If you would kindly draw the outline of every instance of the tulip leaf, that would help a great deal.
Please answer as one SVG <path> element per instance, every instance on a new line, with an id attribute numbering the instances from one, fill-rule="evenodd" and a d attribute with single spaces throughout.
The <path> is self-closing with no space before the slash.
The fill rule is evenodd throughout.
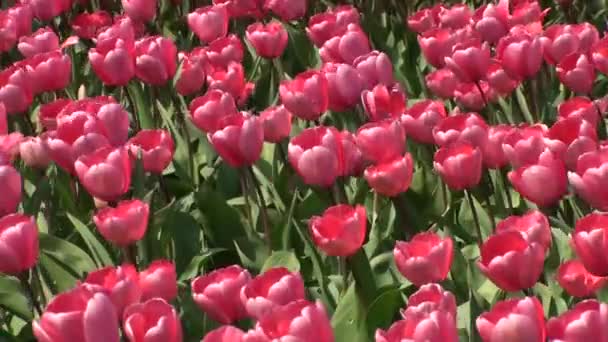
<path id="1" fill-rule="evenodd" d="M 368 335 L 368 331 L 366 323 L 366 307 L 356 286 L 352 284 L 341 299 L 331 320 L 336 342 L 365 342 L 369 341 Z"/>
<path id="2" fill-rule="evenodd" d="M 458 214 L 458 223 L 466 230 L 473 235 L 476 236 L 476 224 L 474 218 L 472 209 L 469 203 L 470 202 L 463 198 Z M 478 216 L 481 229 L 484 240 L 492 233 L 494 227 L 492 227 L 490 219 L 486 210 L 475 197 L 476 196 L 471 196 L 473 201 L 474 207 Z"/>
<path id="3" fill-rule="evenodd" d="M 95 261 L 96 261 L 98 267 L 109 266 L 114 264 L 110 255 L 99 239 L 95 235 L 88 227 L 77 218 L 69 213 L 67 213 L 68 218 L 76 230 L 80 235 L 91 252 Z"/>
<path id="4" fill-rule="evenodd" d="M 367 314 L 366 321 L 369 336 L 373 336 L 376 329 L 386 329 L 390 326 L 392 322 L 396 320 L 398 316 L 399 309 L 405 305 L 399 288 L 389 288 L 380 294 L 372 303 L 369 307 L 366 313 Z"/>
<path id="5" fill-rule="evenodd" d="M 32 313 L 30 309 L 30 305 L 26 296 L 25 296 L 21 285 L 16 278 L 5 276 L 0 276 L 0 306 L 17 316 L 27 321 L 32 320 Z"/>
<path id="6" fill-rule="evenodd" d="M 261 272 L 264 272 L 272 268 L 278 267 L 282 267 L 286 268 L 291 272 L 300 272 L 300 264 L 297 257 L 293 252 L 289 251 L 274 251 L 270 256 L 265 262 L 262 268 Z"/>
<path id="7" fill-rule="evenodd" d="M 50 257 L 54 262 L 59 264 L 67 272 L 78 278 L 82 278 L 86 273 L 90 272 L 96 268 L 94 261 L 89 256 L 87 253 L 74 244 L 65 240 L 53 236 L 45 233 L 39 233 L 39 240 L 41 257 L 46 256 Z"/>
<path id="8" fill-rule="evenodd" d="M 202 248 L 202 244 L 201 235 L 202 231 L 200 226 L 196 220 L 190 215 L 183 212 L 171 211 L 163 224 L 163 231 L 169 232 L 172 237 L 175 248 L 175 264 L 177 274 L 181 274 L 186 268 L 191 261 L 192 255 L 196 255 Z"/>
<path id="9" fill-rule="evenodd" d="M 152 111 L 152 109 L 148 107 L 144 99 L 143 92 L 139 83 L 132 82 L 127 85 L 126 90 L 128 95 L 131 99 L 133 106 L 133 115 L 137 115 L 140 124 L 142 129 L 154 129 L 154 123 L 153 119 L 150 114 Z"/>

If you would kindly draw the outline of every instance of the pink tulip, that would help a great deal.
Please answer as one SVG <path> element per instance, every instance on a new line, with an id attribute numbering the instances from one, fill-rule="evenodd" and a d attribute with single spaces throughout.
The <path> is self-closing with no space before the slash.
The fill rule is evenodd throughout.
<path id="1" fill-rule="evenodd" d="M 320 126 L 318 127 L 307 129 L 291 140 L 288 147 L 288 158 L 291 165 L 294 169 L 303 179 L 306 184 L 327 187 L 331 186 L 342 171 L 342 167 L 340 135 L 336 128 Z"/>
<path id="2" fill-rule="evenodd" d="M 352 64 L 357 58 L 368 54 L 371 50 L 370 44 L 366 34 L 358 24 L 349 24 L 346 31 L 327 40 L 320 49 L 319 53 L 323 62 L 328 63 L 328 62 Z"/>
<path id="3" fill-rule="evenodd" d="M 141 300 L 144 301 L 154 298 L 161 298 L 167 301 L 172 301 L 177 295 L 177 278 L 175 266 L 172 262 L 164 260 L 156 260 L 149 265 L 148 268 L 139 273 L 139 285 L 142 291 Z"/>
<path id="4" fill-rule="evenodd" d="M 112 24 L 112 18 L 108 12 L 101 10 L 90 13 L 80 13 L 73 18 L 70 23 L 72 29 L 77 36 L 84 39 L 91 39 L 96 38 L 97 34 Z"/>
<path id="5" fill-rule="evenodd" d="M 243 331 L 233 326 L 229 325 L 224 325 L 207 333 L 201 342 L 238 342 L 242 341 L 242 336 L 243 338 L 244 332 Z"/>
<path id="6" fill-rule="evenodd" d="M 361 92 L 363 89 L 363 81 L 358 71 L 352 66 L 347 64 L 325 63 L 321 70 L 327 80 L 328 86 L 328 108 L 333 111 L 343 112 L 353 107 L 358 104 L 361 98 Z"/>
<path id="7" fill-rule="evenodd" d="M 536 243 L 542 246 L 547 250 L 550 248 L 552 239 L 551 230 L 547 217 L 541 212 L 536 210 L 533 210 L 521 216 L 510 216 L 499 222 L 494 230 L 498 233 L 505 231 L 517 231 L 521 232 L 528 243 Z"/>
<path id="8" fill-rule="evenodd" d="M 503 144 L 503 150 L 506 156 L 513 168 L 517 168 L 523 166 L 536 163 L 539 157 L 545 150 L 548 146 L 547 141 L 547 127 L 541 124 L 536 124 L 531 126 L 525 125 L 511 129 L 504 139 Z"/>
<path id="9" fill-rule="evenodd" d="M 489 65 L 488 71 L 486 75 L 487 83 L 489 87 L 487 92 L 482 86 L 482 90 L 484 90 L 484 94 L 495 92 L 501 96 L 505 97 L 511 94 L 519 85 L 519 81 L 515 78 L 508 74 L 501 64 L 494 62 Z M 489 98 L 493 96 L 488 95 Z"/>
<path id="10" fill-rule="evenodd" d="M 154 298 L 145 302 L 133 304 L 125 310 L 123 317 L 123 330 L 127 338 L 132 342 L 145 342 L 155 340 L 169 342 L 182 342 L 182 331 L 180 319 L 178 313 L 171 305 L 161 298 Z"/>
<path id="11" fill-rule="evenodd" d="M 181 73 L 175 85 L 175 87 L 178 93 L 183 96 L 191 95 L 200 91 L 205 83 L 206 77 L 206 73 L 205 68 L 207 65 L 205 51 L 201 48 L 196 48 L 189 53 L 180 53 L 179 57 L 181 61 Z"/>
<path id="12" fill-rule="evenodd" d="M 135 75 L 145 83 L 153 85 L 162 85 L 172 78 L 176 72 L 177 66 L 177 49 L 172 40 L 161 36 L 151 36 L 135 42 Z"/>
<path id="13" fill-rule="evenodd" d="M 148 22 L 153 20 L 156 15 L 157 0 L 121 0 L 124 11 L 128 16 L 128 17 L 137 22 Z"/>
<path id="14" fill-rule="evenodd" d="M 31 74 L 17 64 L 12 65 L 0 71 L 0 102 L 3 102 L 7 112 L 10 115 L 21 113 L 26 111 L 32 103 L 33 97 L 33 78 L 30 76 Z"/>
<path id="15" fill-rule="evenodd" d="M 517 298 L 501 301 L 495 304 L 491 311 L 481 314 L 476 320 L 477 329 L 481 337 L 484 342 L 509 342 L 513 341 L 526 342 L 538 342 L 546 340 L 545 322 L 543 308 L 537 298 L 533 297 L 526 297 L 524 298 Z"/>
<path id="16" fill-rule="evenodd" d="M 455 320 L 451 313 L 446 311 L 436 310 L 437 311 L 411 313 L 404 319 L 396 322 L 386 331 L 378 329 L 375 335 L 375 342 L 381 342 L 421 341 L 436 342 L 454 342 L 458 341 L 458 334 Z"/>
<path id="17" fill-rule="evenodd" d="M 480 7 L 475 11 L 474 18 L 475 24 L 474 26 L 476 30 L 481 36 L 483 40 L 491 44 L 495 44 L 504 36 L 508 33 L 509 25 L 509 6 L 504 0 L 495 5 L 491 3 Z"/>
<path id="18" fill-rule="evenodd" d="M 35 17 L 42 21 L 50 21 L 55 17 L 71 9 L 73 1 L 71 0 L 26 0 L 20 2 L 24 4 L 28 4 L 32 11 Z M 30 25 L 31 25 L 31 20 L 29 21 Z"/>
<path id="19" fill-rule="evenodd" d="M 282 82 L 279 89 L 281 102 L 286 108 L 296 116 L 305 120 L 316 120 L 328 109 L 328 85 L 327 80 L 323 74 L 317 71 L 310 70 L 299 74 L 293 80 Z"/>
<path id="20" fill-rule="evenodd" d="M 361 98 L 363 106 L 370 121 L 380 121 L 386 119 L 397 119 L 400 115 L 404 113 L 406 107 L 407 99 L 406 95 L 398 83 L 389 86 L 383 84 L 379 84 L 372 89 L 371 91 L 365 90 L 361 93 Z"/>
<path id="21" fill-rule="evenodd" d="M 241 301 L 240 294 L 242 290 L 250 281 L 251 277 L 248 271 L 243 269 L 239 265 L 234 265 L 229 267 L 218 269 L 212 272 L 194 279 L 191 284 L 192 292 L 194 300 L 201 309 L 206 312 L 209 317 L 222 324 L 229 324 L 244 317 L 246 313 L 244 305 Z"/>
<path id="22" fill-rule="evenodd" d="M 262 10 L 263 0 L 213 0 L 213 4 L 226 7 L 231 18 L 236 18 L 249 17 L 258 18 L 262 16 Z"/>
<path id="23" fill-rule="evenodd" d="M 592 213 L 577 221 L 574 233 L 572 239 L 573 246 L 582 263 L 589 272 L 596 276 L 608 276 L 608 260 L 601 251 L 605 246 L 605 232 L 608 228 L 608 215 L 600 213 Z"/>
<path id="24" fill-rule="evenodd" d="M 511 131 L 513 127 L 506 125 L 499 125 L 495 126 L 490 126 L 488 132 L 488 138 L 486 142 L 482 147 L 484 165 L 488 168 L 495 169 L 500 169 L 508 164 L 508 160 L 504 152 L 503 143 L 506 137 Z"/>
<path id="25" fill-rule="evenodd" d="M 455 74 L 447 68 L 444 68 L 433 71 L 425 76 L 425 81 L 426 85 L 432 93 L 439 97 L 446 99 L 453 97 L 456 89 L 459 84 L 459 82 Z"/>
<path id="26" fill-rule="evenodd" d="M 485 81 L 479 81 L 479 88 L 477 83 L 459 83 L 454 92 L 454 97 L 457 103 L 468 110 L 476 111 L 480 111 L 486 107 L 486 102 L 495 102 L 498 97 L 497 92 Z"/>
<path id="27" fill-rule="evenodd" d="M 303 17 L 305 15 L 307 8 L 307 0 L 264 0 L 264 9 L 272 12 L 285 21 L 289 21 L 296 20 Z"/>
<path id="28" fill-rule="evenodd" d="M 30 0 L 28 4 L 24 1 L 17 3 L 12 6 L 8 8 L 6 12 L 11 19 L 15 22 L 16 28 L 16 37 L 21 37 L 26 36 L 32 33 L 32 25 L 35 6 L 32 6 L 32 1 Z"/>
<path id="29" fill-rule="evenodd" d="M 484 146 L 488 138 L 488 127 L 485 121 L 476 113 L 459 113 L 447 117 L 438 123 L 433 130 L 433 134 L 435 143 L 440 146 L 448 146 L 456 142 L 465 142 L 480 148 Z"/>
<path id="30" fill-rule="evenodd" d="M 576 168 L 574 172 L 569 172 L 568 177 L 570 183 L 578 195 L 593 207 L 602 210 L 608 210 L 608 196 L 603 190 L 606 177 L 605 175 L 608 171 L 608 149 L 600 149 L 600 150 L 587 153 L 579 157 L 577 163 Z"/>
<path id="31" fill-rule="evenodd" d="M 409 242 L 397 241 L 393 253 L 397 267 L 401 274 L 416 286 L 420 286 L 430 283 L 442 281 L 446 278 L 452 263 L 453 253 L 453 243 L 450 237 L 442 238 L 434 233 L 428 232 L 416 234 Z"/>
<path id="32" fill-rule="evenodd" d="M 450 7 L 442 9 L 439 13 L 439 20 L 442 27 L 454 29 L 459 29 L 471 24 L 471 20 L 473 14 L 471 10 L 467 5 L 463 4 L 457 4 Z"/>
<path id="33" fill-rule="evenodd" d="M 359 73 L 363 81 L 363 88 L 369 91 L 379 84 L 382 84 L 388 86 L 395 84 L 395 80 L 393 76 L 393 65 L 389 57 L 385 53 L 377 51 L 372 51 L 367 54 L 360 56 L 354 60 L 353 65 Z"/>
<path id="34" fill-rule="evenodd" d="M 572 54 L 562 59 L 560 63 L 558 64 L 556 69 L 558 77 L 563 84 L 573 91 L 577 93 L 587 94 L 591 92 L 596 76 L 594 67 L 586 54 Z"/>
<path id="35" fill-rule="evenodd" d="M 7 162 L 11 162 L 18 158 L 20 150 L 20 145 L 24 138 L 22 134 L 18 132 L 14 132 L 6 135 L 0 135 L 0 164 L 3 164 Z"/>
<path id="36" fill-rule="evenodd" d="M 143 164 L 143 167 L 146 172 L 161 174 L 172 161 L 175 145 L 171 134 L 165 130 L 141 130 L 133 137 L 128 141 L 128 147 L 133 157 L 137 157 L 141 152 Z"/>
<path id="37" fill-rule="evenodd" d="M 129 155 L 125 148 L 119 148 L 103 147 L 91 153 L 79 157 L 74 164 L 74 168 L 80 181 L 88 192 L 93 196 L 106 201 L 113 201 L 117 199 L 128 191 L 131 180 L 131 165 Z"/>
<path id="38" fill-rule="evenodd" d="M 357 146 L 361 149 L 364 157 L 371 162 L 376 163 L 388 162 L 397 158 L 403 155 L 405 151 L 405 133 L 399 122 L 395 121 L 380 121 L 366 124 L 358 129 L 356 137 Z"/>
<path id="39" fill-rule="evenodd" d="M 561 152 L 561 156 L 564 160 L 569 169 L 574 170 L 579 156 L 584 153 L 595 150 L 598 142 L 598 139 L 596 127 L 589 122 L 581 118 L 572 116 L 572 117 L 560 119 L 548 130 L 547 138 L 550 139 L 549 143 L 552 150 Z"/>
<path id="40" fill-rule="evenodd" d="M 190 104 L 189 110 L 193 123 L 201 130 L 212 133 L 222 128 L 221 122 L 227 117 L 234 116 L 238 114 L 234 99 L 231 94 L 218 90 L 210 90 L 202 96 L 194 99 Z"/>
<path id="41" fill-rule="evenodd" d="M 226 37 L 217 39 L 210 43 L 206 48 L 206 55 L 209 61 L 213 66 L 226 68 L 231 62 L 241 63 L 243 61 L 244 49 L 240 38 L 235 35 L 231 34 Z"/>
<path id="42" fill-rule="evenodd" d="M 96 47 L 90 50 L 88 55 L 94 72 L 101 79 L 104 84 L 122 86 L 127 84 L 135 74 L 135 35 L 133 26 L 126 21 L 121 21 L 106 29 L 97 36 L 97 42 Z"/>
<path id="43" fill-rule="evenodd" d="M 68 86 L 71 80 L 72 63 L 70 57 L 58 51 L 51 51 L 53 52 L 41 53 L 20 62 L 20 65 L 28 70 L 28 76 L 32 83 L 32 90 L 35 94 L 45 92 L 62 90 Z"/>
<path id="44" fill-rule="evenodd" d="M 597 301 L 593 299 L 577 303 L 568 311 L 557 317 L 551 318 L 547 323 L 547 336 L 550 341 L 582 342 L 587 341 L 601 341 L 603 342 L 608 340 L 608 305 Z"/>
<path id="45" fill-rule="evenodd" d="M 32 57 L 37 54 L 42 53 L 53 51 L 59 49 L 59 38 L 50 27 L 45 27 L 39 29 L 30 36 L 25 36 L 20 38 L 19 41 L 18 48 L 22 55 L 27 58 Z"/>
<path id="46" fill-rule="evenodd" d="M 571 296 L 582 298 L 592 296 L 606 284 L 606 277 L 599 277 L 589 273 L 580 260 L 568 260 L 560 265 L 557 271 L 556 279 L 561 287 Z"/>
<path id="47" fill-rule="evenodd" d="M 432 144 L 435 142 L 432 131 L 446 116 L 446 111 L 444 105 L 441 101 L 424 100 L 414 104 L 401 115 L 401 122 L 407 135 L 414 140 L 420 143 Z"/>
<path id="48" fill-rule="evenodd" d="M 147 229 L 149 210 L 148 204 L 139 200 L 131 200 L 119 202 L 116 208 L 107 207 L 99 211 L 94 215 L 93 220 L 101 235 L 107 240 L 119 246 L 126 246 L 136 242 L 142 239 Z"/>
<path id="49" fill-rule="evenodd" d="M 482 167 L 482 157 L 481 150 L 466 143 L 459 142 L 446 147 L 442 147 L 435 153 L 434 160 L 434 168 L 439 174 L 444 182 L 453 190 L 460 190 L 469 189 L 477 185 L 481 181 Z"/>
<path id="50" fill-rule="evenodd" d="M 94 342 L 120 342 L 118 315 L 108 294 L 103 291 L 95 291 L 89 287 L 82 285 L 58 295 L 50 301 L 41 317 L 32 323 L 33 332 L 38 341 L 71 341 Z"/>
<path id="51" fill-rule="evenodd" d="M 260 113 L 260 118 L 263 122 L 264 130 L 264 140 L 273 143 L 278 143 L 282 140 L 289 137 L 292 126 L 292 114 L 283 106 L 273 106 L 275 107 L 270 107 Z"/>
<path id="52" fill-rule="evenodd" d="M 214 5 L 212 6 L 207 6 L 198 8 L 187 15 L 187 19 L 188 25 L 191 31 L 194 32 L 201 42 L 206 43 L 212 42 L 214 40 L 226 36 L 228 29 L 228 18 L 229 20 L 228 12 L 225 6 L 220 6 Z"/>
<path id="53" fill-rule="evenodd" d="M 425 312 L 440 311 L 449 312 L 453 318 L 456 318 L 457 312 L 456 300 L 454 296 L 451 292 L 445 290 L 438 284 L 431 283 L 431 284 L 422 285 L 419 289 L 408 298 L 408 307 L 405 311 L 411 311 L 403 314 L 406 316 L 413 312 Z"/>
<path id="54" fill-rule="evenodd" d="M 407 23 L 409 28 L 419 34 L 423 34 L 425 32 L 435 28 L 439 28 L 439 14 L 445 7 L 441 4 L 436 4 L 435 6 L 423 8 L 416 12 L 410 15 L 407 19 Z"/>
<path id="55" fill-rule="evenodd" d="M 130 305 L 139 302 L 141 295 L 141 291 L 138 284 L 138 276 L 137 271 L 133 265 L 127 264 L 117 267 L 107 267 L 100 269 L 88 274 L 83 284 L 90 284 L 99 286 L 107 290 L 109 295 L 118 315 L 121 316 L 124 310 Z"/>
<path id="56" fill-rule="evenodd" d="M 0 51 L 4 52 L 12 49 L 12 47 L 16 44 L 19 37 L 18 34 L 18 23 L 14 17 L 10 15 L 10 13 L 6 11 L 0 11 Z M 31 26 L 31 19 L 30 24 Z"/>
<path id="57" fill-rule="evenodd" d="M 10 214 L 0 218 L 0 273 L 17 276 L 22 272 L 26 271 L 35 266 L 38 260 L 39 252 L 38 228 L 35 222 L 34 218 L 20 214 Z M 0 166 L 0 173 L 2 168 Z"/>
<path id="58" fill-rule="evenodd" d="M 371 166 L 365 169 L 364 176 L 370 187 L 376 192 L 382 195 L 390 197 L 395 197 L 402 193 L 407 191 L 411 184 L 413 176 L 413 168 L 414 163 L 410 154 L 406 153 L 404 157 L 399 157 L 394 160 Z"/>
<path id="59" fill-rule="evenodd" d="M 253 279 L 246 285 L 242 289 L 240 295 L 248 315 L 254 318 L 259 319 L 268 314 L 278 307 L 300 300 L 305 299 L 305 290 L 303 281 L 301 275 L 296 272 L 290 272 L 285 268 L 280 267 L 270 269 Z"/>
<path id="60" fill-rule="evenodd" d="M 251 165 L 258 160 L 262 151 L 264 136 L 264 130 L 262 122 L 259 117 L 250 115 L 246 113 L 242 113 L 228 117 L 223 121 L 223 128 L 207 135 L 209 140 L 223 160 L 233 167 L 237 168 L 246 165 Z"/>
<path id="61" fill-rule="evenodd" d="M 41 135 L 37 137 L 29 137 L 23 140 L 19 145 L 19 154 L 25 165 L 34 168 L 46 169 L 46 167 L 50 164 L 51 160 L 50 155 L 50 151 L 48 145 L 46 136 Z"/>
<path id="62" fill-rule="evenodd" d="M 96 111 L 96 115 L 100 120 L 106 129 L 106 134 L 111 145 L 117 147 L 124 145 L 127 141 L 129 130 L 129 114 L 119 103 L 108 103 L 103 105 Z"/>
<path id="63" fill-rule="evenodd" d="M 241 63 L 232 62 L 226 67 L 209 67 L 207 75 L 208 90 L 219 90 L 230 93 L 235 99 L 239 99 L 241 97 L 245 90 L 246 83 L 244 69 Z"/>
<path id="64" fill-rule="evenodd" d="M 341 158 L 341 166 L 339 176 L 346 177 L 360 177 L 362 174 L 366 165 L 361 149 L 357 146 L 354 135 L 348 131 L 344 130 L 344 131 L 339 132 L 339 139 L 342 151 Z"/>
<path id="65" fill-rule="evenodd" d="M 457 48 L 456 45 L 451 55 L 445 56 L 445 61 L 446 67 L 450 69 L 462 82 L 472 82 L 474 83 L 484 79 L 490 64 L 490 51 L 488 46 L 475 41 L 470 41 Z"/>
<path id="66" fill-rule="evenodd" d="M 595 68 L 599 71 L 604 74 L 608 74 L 608 38 L 606 36 L 597 42 L 591 51 L 591 55 Z"/>
<path id="67" fill-rule="evenodd" d="M 598 123 L 600 118 L 600 114 L 597 108 L 594 104 L 593 101 L 586 97 L 573 97 L 561 103 L 558 107 L 558 113 L 559 119 L 564 119 L 572 117 L 576 117 L 587 121 L 595 127 Z"/>
<path id="68" fill-rule="evenodd" d="M 361 206 L 352 207 L 347 205 L 338 205 L 329 208 L 324 212 L 322 216 L 313 216 L 309 222 L 309 229 L 314 241 L 318 248 L 328 255 L 333 256 L 349 256 L 357 252 L 362 245 L 365 238 L 367 222 L 365 208 Z"/>
<path id="69" fill-rule="evenodd" d="M 432 29 L 418 36 L 418 42 L 420 46 L 422 54 L 427 62 L 436 68 L 441 68 L 445 66 L 445 58 L 450 56 L 457 39 L 458 39 L 452 30 L 446 29 Z"/>
<path id="70" fill-rule="evenodd" d="M 321 13 L 316 14 L 310 17 L 306 31 L 307 34 L 310 39 L 318 48 L 322 47 L 324 43 L 335 36 L 340 35 L 345 32 L 349 24 L 359 24 L 360 18 L 358 11 L 351 5 L 340 5 Z"/>
<path id="71" fill-rule="evenodd" d="M 251 43 L 255 50 L 257 55 L 266 58 L 276 58 L 280 57 L 287 46 L 288 40 L 288 33 L 280 22 L 272 21 L 271 23 L 265 24 L 259 22 L 252 24 L 247 27 L 246 34 L 247 40 Z"/>
<path id="72" fill-rule="evenodd" d="M 0 196 L 0 217 L 15 212 L 21 200 L 22 194 L 22 178 L 18 171 L 10 165 L 0 165 L 0 188 L 4 189 L 2 198 Z"/>

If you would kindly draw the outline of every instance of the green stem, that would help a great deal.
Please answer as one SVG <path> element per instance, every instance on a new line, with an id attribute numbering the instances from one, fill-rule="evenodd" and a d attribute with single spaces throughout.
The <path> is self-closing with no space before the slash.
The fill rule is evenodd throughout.
<path id="1" fill-rule="evenodd" d="M 27 297 L 36 313 L 40 316 L 42 315 L 43 311 L 37 299 L 32 286 L 29 280 L 29 276 L 30 270 L 22 272 L 18 277 L 25 292 Z"/>
<path id="2" fill-rule="evenodd" d="M 272 250 L 272 243 L 270 222 L 268 216 L 266 202 L 264 198 L 262 190 L 260 185 L 256 177 L 252 166 L 248 167 L 248 172 L 255 189 L 257 195 L 258 205 L 260 210 L 266 243 L 267 243 L 269 250 Z"/>
<path id="3" fill-rule="evenodd" d="M 483 236 L 481 230 L 481 228 L 478 215 L 474 202 L 473 198 L 471 194 L 468 190 L 465 190 L 465 194 L 469 203 L 472 212 L 476 230 L 478 241 L 480 248 L 483 243 Z"/>
<path id="4" fill-rule="evenodd" d="M 130 245 L 122 247 L 123 262 L 125 263 L 134 265 L 137 270 L 138 265 L 137 264 L 137 245 L 133 244 Z"/>
<path id="5" fill-rule="evenodd" d="M 252 231 L 253 231 L 255 226 L 253 220 L 250 203 L 247 178 L 247 174 L 245 170 L 241 170 L 240 180 L 241 190 L 244 198 L 245 208 L 247 215 L 248 221 L 250 225 Z"/>
<path id="6" fill-rule="evenodd" d="M 496 194 L 496 192 L 494 188 L 493 181 L 489 172 L 487 173 L 486 173 L 488 188 L 489 186 L 489 192 L 485 192 L 486 201 L 488 208 L 488 215 L 490 216 L 490 220 L 492 225 L 492 229 L 495 229 L 496 225 L 496 223 L 493 208 L 492 210 L 491 198 L 491 194 Z"/>
<path id="7" fill-rule="evenodd" d="M 509 211 L 509 214 L 513 214 L 514 210 L 514 209 L 510 192 L 508 185 L 507 177 L 505 173 L 501 170 L 499 170 L 500 176 L 498 177 L 501 181 L 504 190 L 504 194 L 506 198 Z"/>

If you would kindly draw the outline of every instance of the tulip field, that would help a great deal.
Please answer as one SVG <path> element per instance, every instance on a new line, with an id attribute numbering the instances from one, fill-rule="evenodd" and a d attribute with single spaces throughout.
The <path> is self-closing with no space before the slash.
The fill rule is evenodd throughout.
<path id="1" fill-rule="evenodd" d="M 0 15 L 0 342 L 199 342 L 608 342 L 608 5 L 608 1 L 597 0 L 1 0 Z"/>

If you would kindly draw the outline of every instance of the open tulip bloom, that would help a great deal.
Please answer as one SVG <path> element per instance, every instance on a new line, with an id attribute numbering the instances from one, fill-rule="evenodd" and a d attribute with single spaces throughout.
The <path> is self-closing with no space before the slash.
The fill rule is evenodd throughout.
<path id="1" fill-rule="evenodd" d="M 385 1 L 293 0 L 4 0 L 0 15 L 0 332 L 6 340 L 52 342 L 343 342 L 411 342 L 608 342 L 608 202 L 608 34 L 602 17 L 608 10 L 606 1 L 540 0 Z"/>

